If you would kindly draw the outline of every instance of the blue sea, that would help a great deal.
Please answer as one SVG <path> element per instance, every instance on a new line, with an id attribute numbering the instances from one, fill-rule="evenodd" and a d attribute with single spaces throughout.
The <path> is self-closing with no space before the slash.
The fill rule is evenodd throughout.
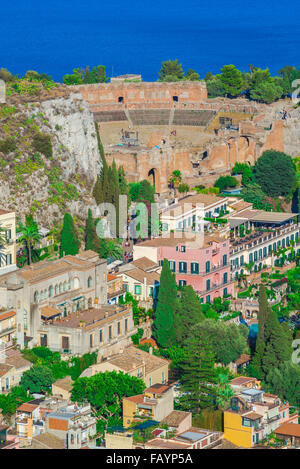
<path id="1" fill-rule="evenodd" d="M 46 2 L 39 0 L 15 0 L 11 2 L 0 1 L 0 67 L 4 67 L 15 73 L 24 74 L 28 69 L 50 74 L 57 81 L 61 81 L 64 73 L 71 73 L 73 68 L 89 65 L 105 65 L 109 76 L 127 73 L 141 73 L 145 81 L 157 80 L 157 74 L 163 60 L 178 58 L 184 69 L 194 68 L 203 78 L 208 70 L 216 74 L 224 64 L 234 64 L 242 70 L 249 70 L 249 64 L 264 68 L 268 66 L 273 74 L 284 65 L 300 66 L 300 1 L 290 2 L 279 0 L 250 0 L 246 2 L 234 0 L 215 0 L 211 1 L 193 0 L 127 0 L 53 0 Z"/>

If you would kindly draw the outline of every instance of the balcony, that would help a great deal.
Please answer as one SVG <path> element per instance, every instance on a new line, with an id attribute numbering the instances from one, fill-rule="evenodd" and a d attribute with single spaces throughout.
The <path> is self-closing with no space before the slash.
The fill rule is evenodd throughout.
<path id="1" fill-rule="evenodd" d="M 203 291 L 197 291 L 196 293 L 200 296 L 202 296 L 216 290 L 220 289 L 229 285 L 230 284 L 234 283 L 234 280 L 230 280 L 226 282 L 221 284 L 212 284 L 210 288 L 210 289 Z"/>

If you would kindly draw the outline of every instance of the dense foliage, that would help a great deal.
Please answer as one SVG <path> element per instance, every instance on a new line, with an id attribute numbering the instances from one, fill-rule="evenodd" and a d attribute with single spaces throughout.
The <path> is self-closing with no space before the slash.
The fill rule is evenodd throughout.
<path id="1" fill-rule="evenodd" d="M 97 419 L 97 432 L 103 434 L 105 428 L 115 425 L 122 425 L 122 401 L 123 397 L 127 397 L 142 393 L 145 388 L 144 382 L 140 379 L 136 377 L 132 377 L 122 372 L 107 372 L 97 374 L 88 378 L 84 377 L 80 378 L 75 382 L 72 390 L 71 399 L 77 402 L 83 402 L 88 401 L 91 405 L 93 412 Z"/>

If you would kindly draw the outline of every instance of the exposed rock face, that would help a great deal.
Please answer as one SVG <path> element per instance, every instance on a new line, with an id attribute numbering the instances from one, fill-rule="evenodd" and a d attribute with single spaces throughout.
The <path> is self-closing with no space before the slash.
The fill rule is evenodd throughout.
<path id="1" fill-rule="evenodd" d="M 0 138 L 7 138 L 5 132 L 15 135 L 17 144 L 16 150 L 7 154 L 0 154 L 0 208 L 15 210 L 20 218 L 24 218 L 25 214 L 32 210 L 36 219 L 42 226 L 52 226 L 54 220 L 60 223 L 67 210 L 74 216 L 85 218 L 90 207 L 95 215 L 97 207 L 91 193 L 95 179 L 101 168 L 101 157 L 99 153 L 93 115 L 90 111 L 88 105 L 82 98 L 80 94 L 74 93 L 69 95 L 39 102 L 26 103 L 22 100 L 16 101 L 15 110 L 11 115 L 0 122 L 4 124 L 0 133 Z M 44 156 L 41 152 L 37 163 L 35 156 L 36 152 L 33 146 L 33 137 L 37 131 L 50 136 L 53 154 L 51 158 Z"/>
<path id="2" fill-rule="evenodd" d="M 74 93 L 67 98 L 61 98 L 42 102 L 40 106 L 41 111 L 45 116 L 52 128 L 52 133 L 57 143 L 62 145 L 69 154 L 69 158 L 64 166 L 64 172 L 66 177 L 75 172 L 77 167 L 83 170 L 89 180 L 94 181 L 101 168 L 101 159 L 99 154 L 96 135 L 93 114 L 89 111 L 89 107 L 80 94 Z"/>
<path id="3" fill-rule="evenodd" d="M 285 123 L 283 133 L 284 151 L 293 157 L 300 155 L 300 108 L 293 110 L 289 112 L 287 121 Z"/>

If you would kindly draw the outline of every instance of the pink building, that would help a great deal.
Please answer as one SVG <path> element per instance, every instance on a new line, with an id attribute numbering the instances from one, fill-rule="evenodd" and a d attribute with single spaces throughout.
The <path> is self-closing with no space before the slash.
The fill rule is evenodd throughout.
<path id="1" fill-rule="evenodd" d="M 229 239 L 221 239 L 216 236 L 208 236 L 198 241 L 183 238 L 179 239 L 173 236 L 169 238 L 157 238 L 140 243 L 134 246 L 134 261 L 142 256 L 146 256 L 162 265 L 164 258 L 168 259 L 171 270 L 175 273 L 178 286 L 191 285 L 200 297 L 202 303 L 211 303 L 215 298 L 234 294 L 234 282 L 230 278 L 229 249 Z"/>

